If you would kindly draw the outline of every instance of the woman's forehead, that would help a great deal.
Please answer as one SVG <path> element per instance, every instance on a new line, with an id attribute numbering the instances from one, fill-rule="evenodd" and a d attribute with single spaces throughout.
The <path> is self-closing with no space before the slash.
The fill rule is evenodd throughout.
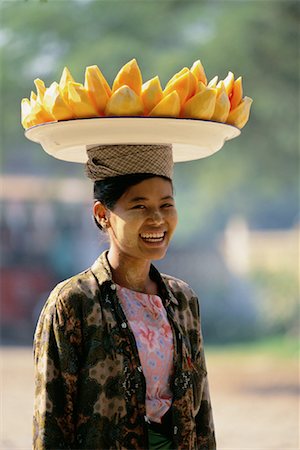
<path id="1" fill-rule="evenodd" d="M 173 193 L 173 189 L 171 181 L 160 177 L 154 177 L 142 181 L 128 188 L 122 197 L 126 201 L 136 201 L 140 199 L 163 198 L 168 197 L 172 197 Z"/>

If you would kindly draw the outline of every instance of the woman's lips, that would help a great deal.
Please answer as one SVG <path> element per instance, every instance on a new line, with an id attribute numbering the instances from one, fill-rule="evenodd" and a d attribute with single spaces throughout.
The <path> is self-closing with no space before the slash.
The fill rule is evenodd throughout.
<path id="1" fill-rule="evenodd" d="M 143 241 L 147 243 L 153 244 L 158 243 L 158 244 L 163 242 L 166 234 L 166 232 L 157 232 L 155 233 L 141 233 L 140 236 Z"/>

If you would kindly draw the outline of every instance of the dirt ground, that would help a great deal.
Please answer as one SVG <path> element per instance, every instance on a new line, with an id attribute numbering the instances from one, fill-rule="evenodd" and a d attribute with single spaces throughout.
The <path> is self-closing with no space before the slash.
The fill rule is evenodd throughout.
<path id="1" fill-rule="evenodd" d="M 222 354 L 207 352 L 207 362 L 218 446 L 218 450 L 299 450 L 299 365 L 296 359 L 286 359 L 267 355 L 255 356 L 227 354 L 223 350 Z M 31 348 L 5 347 L 1 349 L 1 423 L 0 446 L 1 450 L 20 449 L 31 449 L 31 422 L 33 398 L 33 375 Z"/>

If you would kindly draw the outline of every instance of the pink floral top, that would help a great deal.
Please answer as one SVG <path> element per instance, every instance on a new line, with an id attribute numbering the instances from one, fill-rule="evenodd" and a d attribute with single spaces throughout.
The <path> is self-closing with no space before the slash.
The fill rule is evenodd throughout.
<path id="1" fill-rule="evenodd" d="M 136 292 L 126 288 L 117 285 L 117 293 L 128 322 L 134 334 L 136 341 L 140 359 L 146 381 L 146 413 L 149 419 L 152 421 L 161 423 L 161 418 L 167 411 L 171 405 L 172 401 L 172 393 L 169 386 L 169 378 L 173 370 L 173 336 L 171 327 L 167 318 L 166 311 L 159 296 L 155 295 Z"/>

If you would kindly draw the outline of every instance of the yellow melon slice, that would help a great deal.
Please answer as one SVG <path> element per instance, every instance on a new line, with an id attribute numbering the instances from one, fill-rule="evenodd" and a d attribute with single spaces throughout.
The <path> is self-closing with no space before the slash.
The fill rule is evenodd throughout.
<path id="1" fill-rule="evenodd" d="M 77 118 L 82 118 L 95 117 L 99 116 L 99 115 L 90 98 L 87 92 L 82 84 L 74 82 L 68 82 L 68 104 L 71 108 Z"/>
<path id="2" fill-rule="evenodd" d="M 33 107 L 37 99 L 37 94 L 35 92 L 31 91 L 30 98 L 31 107 Z"/>
<path id="3" fill-rule="evenodd" d="M 107 102 L 111 95 L 111 89 L 103 75 L 97 65 L 93 65 L 95 66 L 90 66 L 86 68 L 85 75 L 85 81 L 84 86 L 91 100 L 99 114 L 103 115 Z"/>
<path id="4" fill-rule="evenodd" d="M 200 82 L 198 81 L 196 77 L 193 73 L 189 71 L 190 82 L 190 86 L 188 95 L 187 100 L 193 96 L 195 94 Z"/>
<path id="5" fill-rule="evenodd" d="M 195 118 L 205 120 L 210 120 L 214 112 L 217 94 L 217 90 L 212 88 L 207 88 L 204 92 L 200 92 L 187 101 L 183 107 L 182 112 L 182 117 L 187 118 Z"/>
<path id="6" fill-rule="evenodd" d="M 67 120 L 75 118 L 74 114 L 71 109 L 65 101 L 62 94 L 59 86 L 57 82 L 53 82 L 46 90 L 44 95 L 43 102 L 43 106 L 47 112 L 54 116 L 55 120 Z"/>
<path id="7" fill-rule="evenodd" d="M 163 93 L 159 77 L 157 76 L 148 81 L 142 85 L 141 96 L 144 106 L 144 110 L 146 116 L 163 98 Z"/>
<path id="8" fill-rule="evenodd" d="M 177 92 L 176 91 L 172 91 L 171 93 L 166 96 L 150 111 L 149 116 L 150 117 L 178 117 L 180 113 L 180 109 L 181 107 L 180 102 L 180 98 Z"/>
<path id="9" fill-rule="evenodd" d="M 189 89 L 188 94 L 186 99 L 187 99 L 194 95 L 196 91 L 198 81 L 194 74 L 192 74 L 190 70 L 186 67 L 182 69 L 171 78 L 167 83 L 165 88 L 165 92 L 170 86 L 174 85 L 175 81 L 182 77 L 184 75 L 189 74 Z"/>
<path id="10" fill-rule="evenodd" d="M 34 83 L 36 87 L 37 93 L 37 102 L 38 100 L 41 104 L 42 103 L 44 95 L 46 88 L 43 80 L 37 78 L 37 79 L 34 80 Z"/>
<path id="11" fill-rule="evenodd" d="M 196 91 L 195 94 L 199 93 L 200 92 L 204 92 L 206 89 L 206 87 L 204 83 L 200 81 L 199 81 L 197 85 Z"/>
<path id="12" fill-rule="evenodd" d="M 242 81 L 242 77 L 239 77 L 239 78 L 235 80 L 233 86 L 232 91 L 232 95 L 230 100 L 231 104 L 231 110 L 233 110 L 238 106 L 242 99 L 243 94 Z"/>
<path id="13" fill-rule="evenodd" d="M 187 67 L 185 67 L 178 72 L 173 75 L 167 83 L 165 87 L 166 89 L 170 84 L 174 83 L 174 81 L 186 73 L 190 71 L 189 70 Z"/>
<path id="14" fill-rule="evenodd" d="M 207 87 L 216 88 L 218 81 L 218 76 L 216 76 L 212 78 L 208 84 Z"/>
<path id="15" fill-rule="evenodd" d="M 171 92 L 176 91 L 179 96 L 180 100 L 181 106 L 193 95 L 196 90 L 197 84 L 195 77 L 189 72 L 188 68 L 184 73 L 176 78 L 173 77 L 173 82 L 172 79 L 168 82 L 164 91 L 164 97 L 169 95 Z"/>
<path id="16" fill-rule="evenodd" d="M 229 113 L 228 117 L 226 122 L 239 128 L 243 128 L 247 122 L 249 118 L 251 105 L 253 101 L 252 98 L 248 97 L 244 97 L 243 99 L 237 107 Z"/>
<path id="17" fill-rule="evenodd" d="M 204 68 L 200 60 L 198 60 L 194 62 L 190 70 L 195 76 L 198 81 L 202 81 L 206 86 L 207 84 L 207 78 L 205 73 Z"/>
<path id="18" fill-rule="evenodd" d="M 123 66 L 118 73 L 113 83 L 112 91 L 115 92 L 121 87 L 126 85 L 131 89 L 138 95 L 140 95 L 142 86 L 142 77 L 141 72 L 137 63 L 136 59 L 133 59 Z"/>
<path id="19" fill-rule="evenodd" d="M 229 98 L 230 99 L 234 83 L 234 74 L 230 71 L 229 70 L 228 74 L 224 80 L 221 80 L 219 83 L 222 81 L 224 82 L 225 87 L 227 94 Z"/>
<path id="20" fill-rule="evenodd" d="M 174 88 L 174 84 L 177 92 L 182 100 L 182 103 L 187 100 L 191 97 L 196 93 L 197 85 L 197 79 L 186 66 L 170 78 L 171 79 L 167 83 L 164 92 L 165 95 L 168 95 Z M 184 89 L 182 84 L 186 84 L 187 92 L 186 97 L 184 101 Z M 184 78 L 180 78 L 184 76 L 182 75 L 186 76 Z M 178 85 L 179 91 L 176 87 Z"/>
<path id="21" fill-rule="evenodd" d="M 221 82 L 218 89 L 217 90 L 217 97 L 214 112 L 211 118 L 211 120 L 219 122 L 226 122 L 230 109 L 230 103 L 225 87 L 224 82 Z"/>
<path id="22" fill-rule="evenodd" d="M 114 92 L 108 101 L 105 110 L 105 116 L 138 116 L 143 115 L 144 108 L 143 103 L 141 99 L 130 87 L 125 85 L 120 87 L 119 89 Z"/>
<path id="23" fill-rule="evenodd" d="M 48 112 L 38 100 L 38 97 L 32 90 L 30 98 L 31 113 L 31 117 L 33 121 L 37 124 L 39 123 L 43 123 L 55 120 L 52 114 Z"/>
<path id="24" fill-rule="evenodd" d="M 29 99 L 27 98 L 23 98 L 21 101 L 21 120 L 22 126 L 26 129 L 32 126 L 36 125 L 36 122 L 35 124 L 33 118 L 31 115 L 31 104 Z"/>
<path id="25" fill-rule="evenodd" d="M 71 82 L 75 82 L 75 81 L 67 67 L 64 67 L 60 80 L 59 85 L 61 92 L 63 97 L 66 102 L 68 101 L 68 83 Z"/>
<path id="26" fill-rule="evenodd" d="M 94 66 L 89 66 L 86 68 L 86 72 L 89 72 L 89 74 L 94 76 L 97 78 L 99 78 L 106 91 L 108 96 L 110 97 L 112 93 L 112 91 L 109 84 L 106 79 L 97 65 L 92 65 Z"/>

